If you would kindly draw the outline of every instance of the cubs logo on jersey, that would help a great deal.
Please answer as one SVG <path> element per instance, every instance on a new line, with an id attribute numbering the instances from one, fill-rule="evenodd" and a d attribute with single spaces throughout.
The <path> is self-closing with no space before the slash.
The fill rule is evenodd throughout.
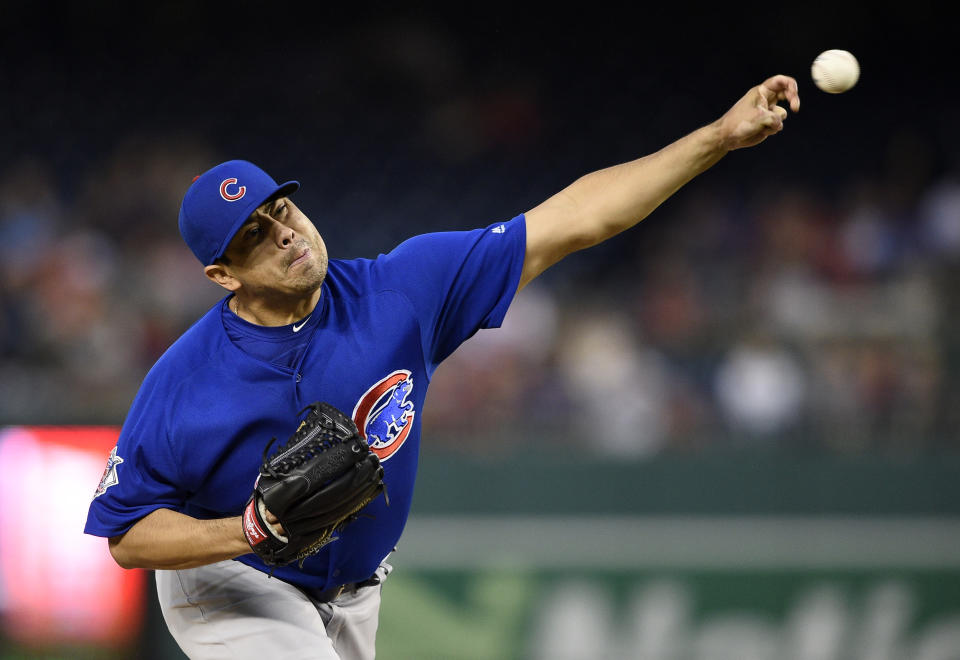
<path id="1" fill-rule="evenodd" d="M 101 495 L 111 486 L 115 485 L 119 482 L 117 472 L 117 466 L 125 461 L 117 455 L 117 447 L 115 446 L 112 450 L 108 458 L 106 466 L 94 495 L 94 500 Z"/>
<path id="2" fill-rule="evenodd" d="M 411 430 L 416 412 L 410 396 L 413 391 L 413 381 L 410 370 L 396 370 L 369 388 L 357 403 L 352 416 L 362 436 L 366 438 L 373 452 L 383 461 L 387 460 L 403 445 Z"/>

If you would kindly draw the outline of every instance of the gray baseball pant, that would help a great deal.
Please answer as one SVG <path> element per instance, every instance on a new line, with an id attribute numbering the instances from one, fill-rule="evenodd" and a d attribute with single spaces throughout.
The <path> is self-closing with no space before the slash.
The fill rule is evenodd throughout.
<path id="1" fill-rule="evenodd" d="M 156 582 L 161 610 L 170 632 L 185 654 L 193 660 L 221 660 L 279 658 L 294 660 L 372 660 L 375 656 L 375 643 L 380 602 L 381 584 L 345 591 L 331 602 L 316 602 L 296 587 L 236 561 L 229 560 L 197 568 L 156 572 Z M 393 568 L 384 562 L 376 572 L 382 581 Z"/>

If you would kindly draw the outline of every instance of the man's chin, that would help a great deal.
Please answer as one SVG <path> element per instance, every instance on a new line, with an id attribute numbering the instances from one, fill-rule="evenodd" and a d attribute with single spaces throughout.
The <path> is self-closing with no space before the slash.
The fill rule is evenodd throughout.
<path id="1" fill-rule="evenodd" d="M 325 259 L 320 262 L 314 262 L 309 264 L 305 264 L 299 269 L 301 272 L 296 273 L 296 287 L 302 291 L 307 292 L 312 292 L 319 288 L 325 279 L 327 272 L 327 264 Z"/>

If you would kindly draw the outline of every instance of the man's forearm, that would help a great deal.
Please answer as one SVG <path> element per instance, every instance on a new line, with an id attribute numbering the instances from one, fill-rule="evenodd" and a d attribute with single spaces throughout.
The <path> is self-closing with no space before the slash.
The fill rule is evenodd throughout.
<path id="1" fill-rule="evenodd" d="M 561 191 L 527 213 L 528 249 L 521 286 L 550 266 L 572 252 L 596 245 L 637 224 L 690 180 L 719 161 L 727 151 L 720 136 L 719 122 L 698 129 L 655 153 L 638 159 L 596 171 L 581 177 Z"/>
<path id="2" fill-rule="evenodd" d="M 208 520 L 200 520 L 166 509 L 158 509 L 143 518 L 123 535 L 111 538 L 109 544 L 111 553 L 119 565 L 125 568 L 172 569 L 192 568 L 236 557 L 251 552 L 243 534 L 240 517 Z"/>
<path id="3" fill-rule="evenodd" d="M 639 159 L 593 172 L 580 178 L 561 192 L 578 210 L 576 221 L 588 231 L 591 245 L 599 243 L 637 224 L 690 180 L 719 161 L 726 152 L 722 145 L 717 124 L 712 124 L 697 130 L 656 152 Z"/>
<path id="4" fill-rule="evenodd" d="M 599 243 L 637 224 L 693 178 L 717 163 L 726 152 L 722 147 L 717 125 L 708 125 L 693 132 L 657 152 L 606 171 L 602 170 L 586 176 L 571 186 L 570 195 L 583 196 L 583 220 L 595 230 L 595 242 Z"/>
<path id="5" fill-rule="evenodd" d="M 781 130 L 788 111 L 776 103 L 781 100 L 787 101 L 794 112 L 799 111 L 800 103 L 796 81 L 788 76 L 775 75 L 751 89 L 718 120 L 693 132 L 651 155 L 585 175 L 526 214 L 526 253 L 520 281 L 521 288 L 550 266 L 572 252 L 597 244 L 637 224 L 685 184 L 720 160 L 728 151 L 756 145 Z"/>

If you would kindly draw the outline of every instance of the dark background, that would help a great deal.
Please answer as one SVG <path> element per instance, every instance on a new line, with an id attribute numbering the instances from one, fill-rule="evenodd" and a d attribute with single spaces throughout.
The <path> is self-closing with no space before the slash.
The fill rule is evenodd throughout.
<path id="1" fill-rule="evenodd" d="M 854 176 L 891 174 L 890 142 L 909 133 L 933 152 L 930 166 L 940 170 L 956 163 L 956 41 L 933 3 L 917 2 L 866 8 L 840 3 L 819 7 L 745 5 L 705 9 L 697 6 L 608 8 L 602 6 L 534 11 L 514 7 L 415 9 L 373 5 L 355 12 L 318 5 L 183 2 L 146 5 L 6 3 L 4 8 L 3 125 L 6 162 L 40 154 L 52 161 L 70 193 L 86 170 L 132 136 L 156 134 L 202 139 L 226 155 L 241 155 L 285 174 L 300 176 L 316 203 L 360 175 L 369 181 L 369 193 L 386 203 L 406 189 L 442 186 L 438 195 L 471 189 L 469 174 L 486 164 L 543 182 L 524 202 L 532 204 L 583 172 L 648 152 L 719 115 L 750 86 L 774 73 L 788 73 L 800 81 L 804 109 L 774 147 L 728 159 L 714 176 L 750 185 L 748 175 L 792 179 L 834 189 Z M 424 128 L 439 106 L 456 102 L 493 104 L 530 103 L 509 125 L 484 127 L 493 137 L 470 149 L 444 144 Z M 854 93 L 829 96 L 813 88 L 808 69 L 817 52 L 834 47 L 848 49 L 859 57 L 864 74 Z M 523 210 L 502 190 L 486 194 L 500 214 Z M 470 215 L 486 220 L 485 207 Z"/>

